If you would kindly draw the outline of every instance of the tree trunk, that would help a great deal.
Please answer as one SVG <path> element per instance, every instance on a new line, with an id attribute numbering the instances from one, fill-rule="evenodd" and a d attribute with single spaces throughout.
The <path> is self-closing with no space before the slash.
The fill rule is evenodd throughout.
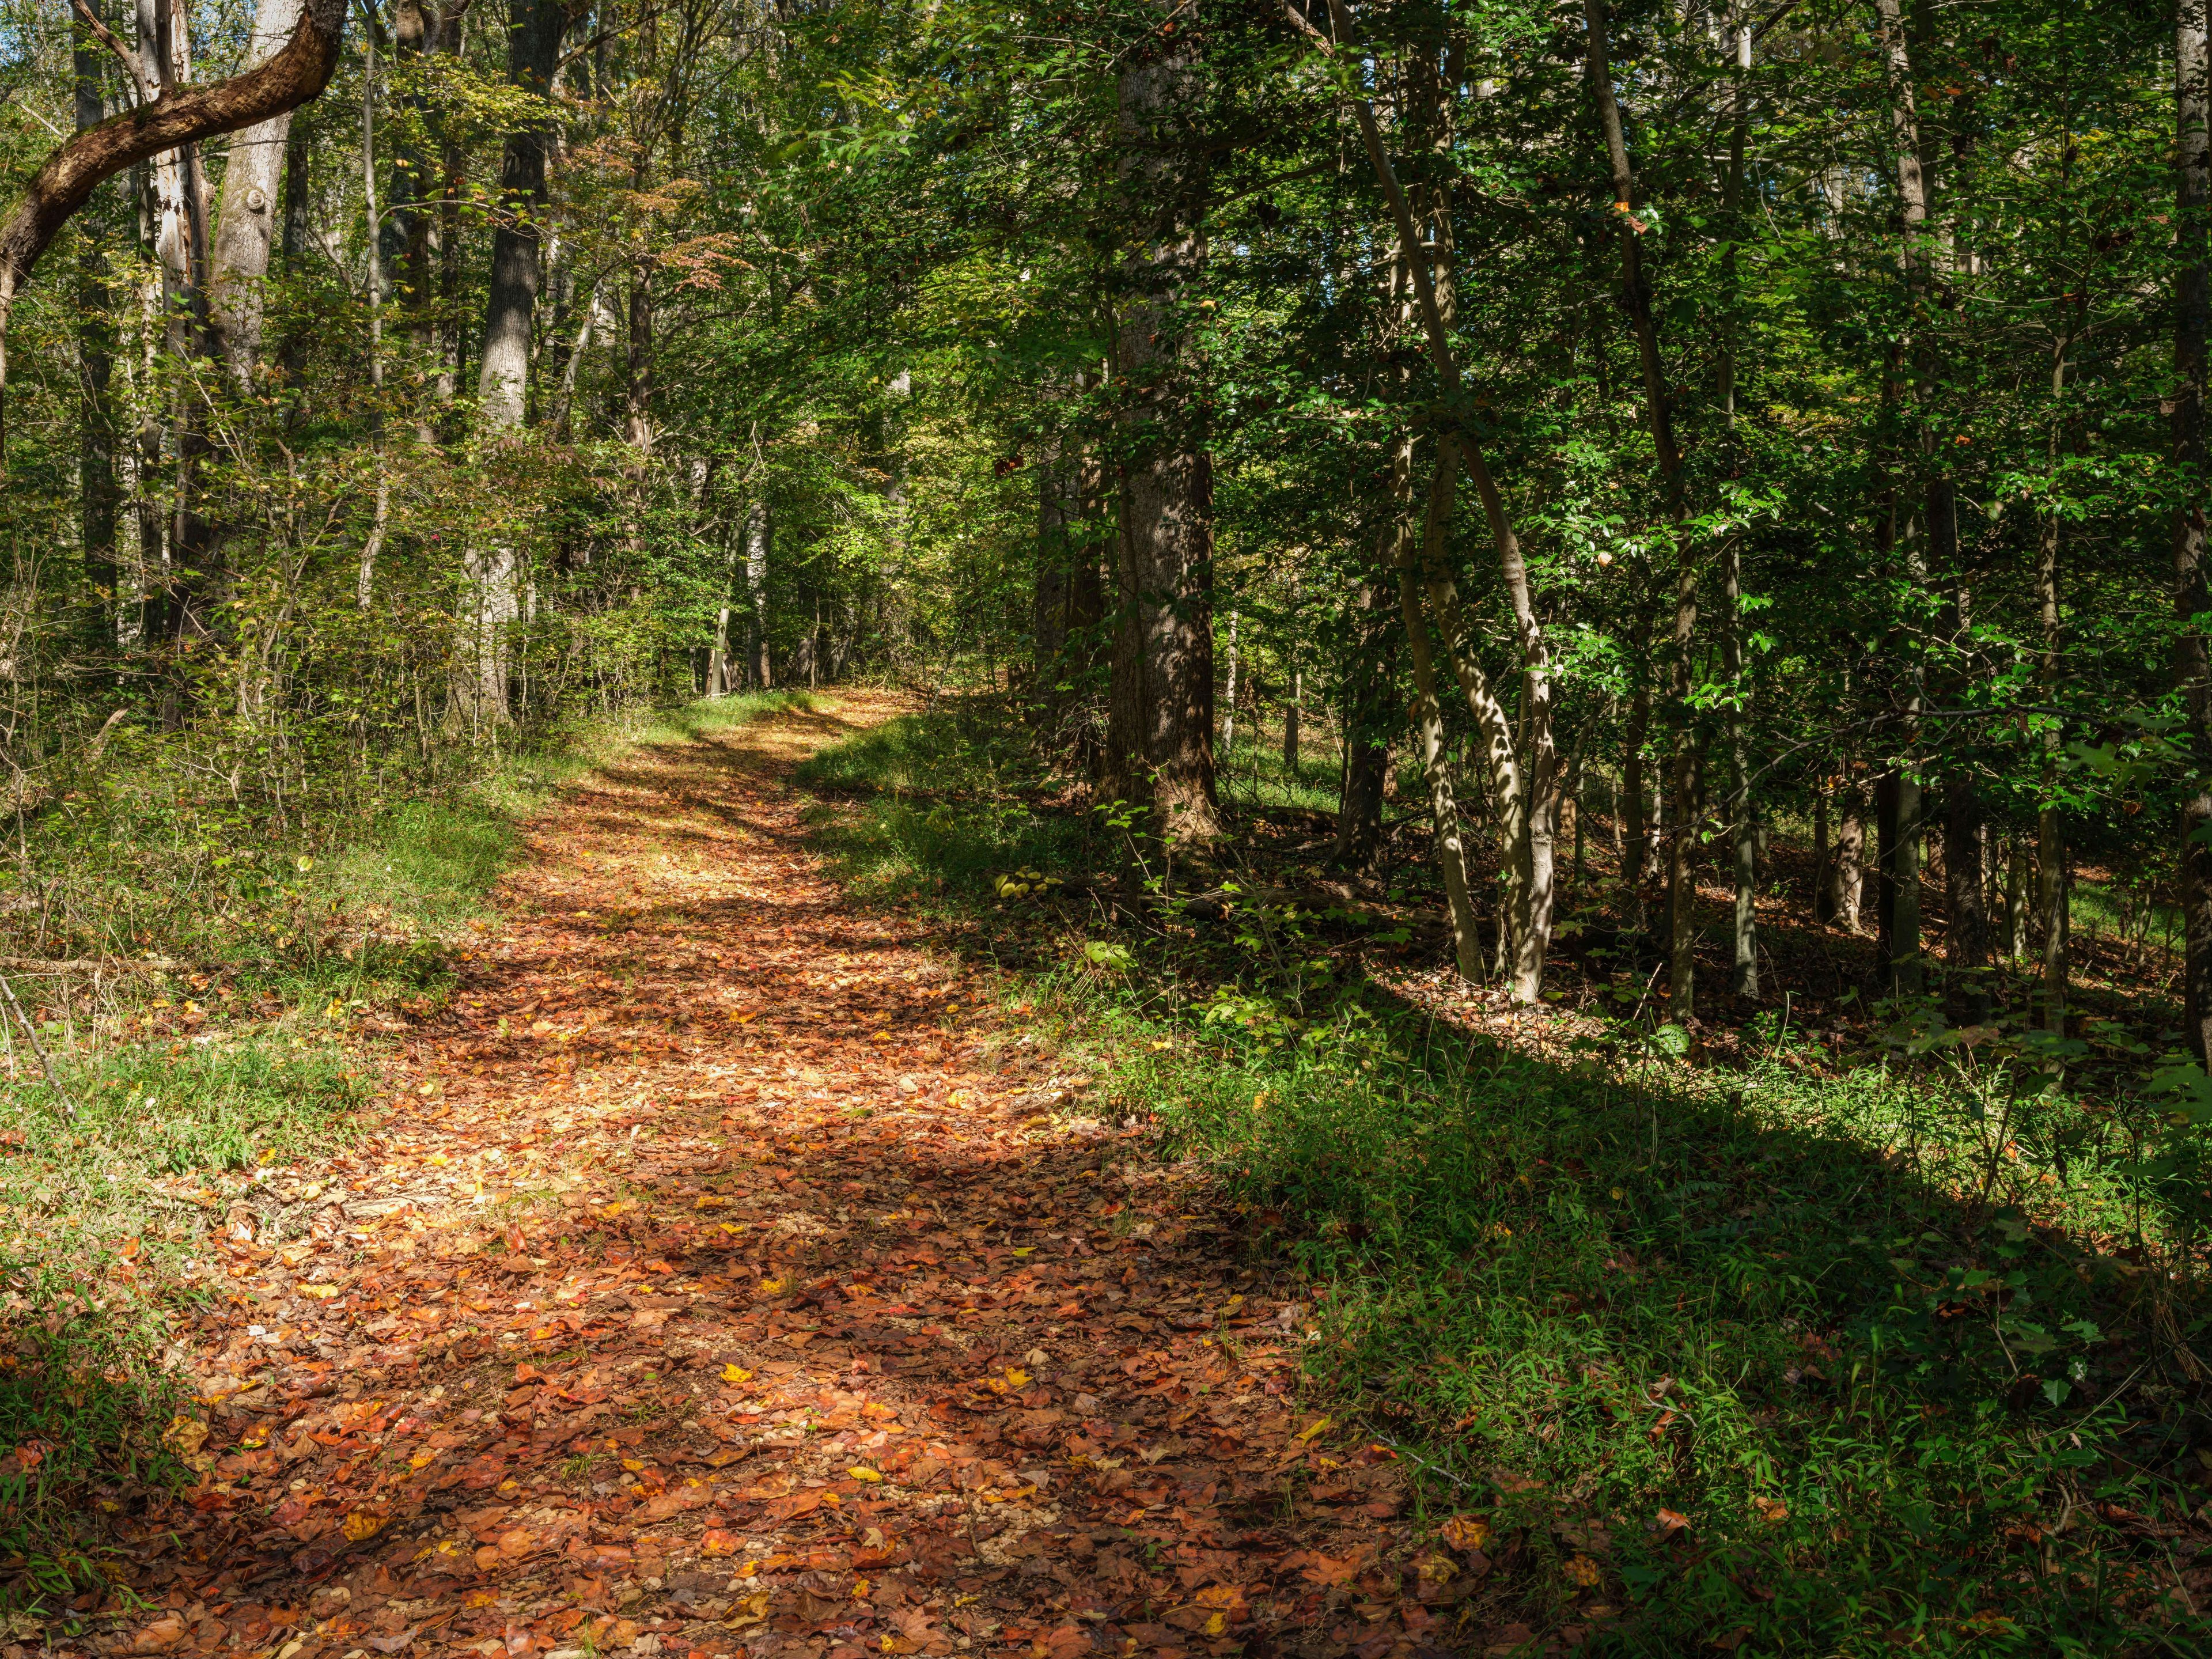
<path id="1" fill-rule="evenodd" d="M 1361 580 L 1352 598 L 1352 656 L 1340 702 L 1343 713 L 1345 754 L 1343 783 L 1330 861 L 1340 867 L 1364 874 L 1373 868 L 1381 847 L 1381 817 L 1389 757 L 1387 746 L 1374 740 L 1374 733 L 1388 729 L 1392 672 L 1391 633 L 1385 622 L 1382 596 L 1374 582 Z"/>
<path id="2" fill-rule="evenodd" d="M 1123 292 L 1114 332 L 1127 452 L 1121 491 L 1127 580 L 1123 596 L 1135 635 L 1139 726 L 1134 732 L 1155 832 L 1176 842 L 1215 839 L 1220 832 L 1215 804 L 1212 596 L 1212 484 L 1205 410 L 1188 312 L 1206 262 L 1204 218 L 1210 187 L 1205 132 L 1205 77 L 1197 30 L 1184 26 L 1162 37 L 1120 77 L 1120 182 L 1134 240 L 1120 270 Z"/>
<path id="3" fill-rule="evenodd" d="M 77 133 L 51 152 L 0 226 L 0 390 L 5 390 L 5 326 L 14 301 L 49 242 L 102 180 L 133 165 L 206 138 L 245 129 L 306 102 L 323 90 L 337 64 L 344 15 L 343 0 L 307 0 L 298 26 L 283 50 L 258 66 L 210 86 L 187 90 L 166 85 L 159 99 Z M 4 459 L 5 422 L 0 418 L 0 459 Z"/>
<path id="4" fill-rule="evenodd" d="M 535 118 L 507 137 L 503 151 L 500 191 L 501 212 L 494 240 L 479 381 L 480 416 L 487 434 L 498 434 L 518 429 L 526 422 L 532 327 L 540 283 L 539 234 L 535 217 L 545 198 L 545 166 L 551 130 L 542 119 Z M 549 94 L 567 15 L 563 0 L 514 0 L 508 34 L 508 76 L 516 89 L 542 98 Z"/>
<path id="5" fill-rule="evenodd" d="M 1393 454 L 1393 501 L 1400 506 L 1393 521 L 1394 559 L 1398 573 L 1401 605 L 1416 691 L 1413 713 L 1416 738 L 1429 785 L 1433 837 L 1445 891 L 1455 966 L 1462 978 L 1478 982 L 1484 975 L 1480 946 L 1468 884 L 1463 845 L 1449 778 L 1431 639 L 1422 613 L 1421 592 L 1414 564 L 1414 537 L 1405 509 L 1411 492 L 1412 438 L 1401 437 Z M 1455 458 L 1449 437 L 1439 441 L 1426 516 L 1432 522 L 1449 512 Z"/>
<path id="6" fill-rule="evenodd" d="M 280 187 L 292 117 L 289 108 L 236 133 L 229 142 L 208 283 L 211 330 L 216 347 L 241 389 L 250 388 L 261 349 L 264 287 L 276 228 Z M 273 58 L 297 26 L 303 0 L 258 0 L 246 60 L 249 70 Z"/>
<path id="7" fill-rule="evenodd" d="M 1639 650 L 1630 665 L 1634 677 L 1628 719 L 1623 733 L 1619 810 L 1623 849 L 1620 866 L 1625 908 L 1639 932 L 1648 925 L 1644 886 L 1649 845 L 1649 828 L 1645 814 L 1646 784 L 1644 750 L 1648 739 L 1650 707 L 1650 667 Z"/>
<path id="8" fill-rule="evenodd" d="M 1725 622 L 1723 655 L 1731 691 L 1727 723 L 1735 871 L 1732 990 L 1739 996 L 1756 999 L 1760 992 L 1757 962 L 1756 894 L 1759 827 L 1753 805 L 1746 729 L 1747 685 L 1744 672 L 1741 536 L 1729 535 L 1723 550 Z M 1735 27 L 1730 150 L 1724 198 L 1731 239 L 1723 257 L 1723 279 L 1731 307 L 1737 298 L 1736 239 L 1742 235 L 1741 204 L 1748 126 L 1747 78 L 1752 61 L 1753 30 L 1746 16 Z M 1717 378 L 1724 418 L 1732 445 L 1735 436 L 1735 346 L 1732 316 Z M 1826 800 L 1821 797 L 1816 840 L 1826 842 Z M 1815 869 L 1826 848 L 1816 847 Z"/>
<path id="9" fill-rule="evenodd" d="M 1863 931 L 1861 914 L 1864 873 L 1865 824 L 1863 796 L 1854 786 L 1845 798 L 1837 828 L 1834 860 L 1830 881 L 1830 908 L 1833 920 L 1855 936 Z"/>
<path id="10" fill-rule="evenodd" d="M 2184 1038 L 2198 1061 L 2212 1065 L 2212 654 L 2193 620 L 2212 608 L 2204 566 L 2206 548 L 2204 403 L 2207 373 L 2208 309 L 2212 309 L 2212 281 L 2208 281 L 2206 212 L 2212 207 L 2212 115 L 2208 110 L 2207 0 L 2179 0 L 2176 65 L 2176 222 L 2179 246 L 2175 295 L 2174 390 L 2169 404 L 2172 456 L 2186 497 L 2174 514 L 2171 535 L 2173 607 L 2183 622 L 2175 647 L 2174 680 L 2186 703 L 2193 771 L 2179 811 L 2178 863 L 2184 931 Z M 2049 933 L 2063 939 L 2063 914 Z"/>
<path id="11" fill-rule="evenodd" d="M 1698 786 L 1698 761 L 1691 696 L 1698 581 L 1693 548 L 1686 529 L 1687 508 L 1682 456 L 1673 430 L 1670 396 L 1643 269 L 1640 239 L 1645 228 L 1635 212 L 1633 178 L 1609 63 L 1605 0 L 1585 0 L 1587 80 L 1597 110 L 1613 194 L 1615 240 L 1620 254 L 1622 297 L 1638 345 L 1646 406 L 1676 550 L 1676 581 L 1669 690 L 1672 735 L 1668 844 L 1670 1016 L 1685 1021 L 1695 1012 L 1693 850 L 1697 831 L 1692 798 Z"/>
<path id="12" fill-rule="evenodd" d="M 634 270 L 629 294 L 625 387 L 626 439 L 641 459 L 650 455 L 653 441 L 651 411 L 653 386 L 653 309 L 651 289 L 652 267 L 642 262 Z"/>
<path id="13" fill-rule="evenodd" d="M 518 432 L 527 420 L 527 379 L 533 315 L 540 283 L 539 238 L 534 216 L 544 204 L 548 128 L 535 120 L 507 138 L 502 160 L 500 218 L 494 240 L 479 389 L 479 413 L 484 438 L 495 441 Z M 512 546 L 470 549 L 463 559 L 464 593 L 460 669 L 454 684 L 453 723 L 478 736 L 508 724 L 513 718 L 507 695 L 508 630 L 520 614 L 520 560 Z M 508 40 L 508 77 L 518 89 L 543 98 L 549 92 L 566 15 L 563 0 L 514 0 Z"/>
<path id="14" fill-rule="evenodd" d="M 1914 765 L 1907 758 L 1890 774 L 1894 839 L 1884 842 L 1884 915 L 1887 923 L 1881 972 L 1889 989 L 1900 995 L 1918 994 L 1924 982 L 1920 933 L 1919 839 L 1922 815 L 1922 787 Z M 1920 301 L 1927 287 L 1929 191 L 1922 155 L 1915 87 L 1899 0 L 1875 0 L 1891 103 L 1891 132 L 1904 234 L 1900 259 L 1908 289 Z M 1916 538 L 1907 538 L 1906 576 L 1917 586 L 1925 583 L 1929 551 L 1948 566 L 1956 562 L 1955 497 L 1948 478 L 1933 467 L 1923 501 L 1926 551 Z M 1922 671 L 1916 647 L 1912 647 L 1901 745 L 1908 756 L 1917 738 L 1923 700 Z M 1935 377 L 1933 354 L 1923 337 L 1914 354 L 1917 392 L 1923 402 L 1923 448 L 1937 440 L 1927 408 Z M 1915 306 L 1923 333 L 1928 325 L 1925 302 Z"/>
<path id="15" fill-rule="evenodd" d="M 1238 695 L 1240 612 L 1231 606 L 1227 636 L 1227 662 L 1225 695 L 1227 708 L 1223 724 L 1220 743 L 1221 751 L 1224 756 L 1233 752 L 1235 724 Z"/>
<path id="16" fill-rule="evenodd" d="M 106 226 L 87 226 L 78 271 L 77 303 L 80 538 L 85 586 L 91 604 L 92 623 L 87 630 L 96 651 L 108 652 L 117 645 L 116 590 L 118 574 L 117 538 L 120 497 L 116 469 L 116 428 L 112 392 L 115 343 Z M 103 66 L 106 54 L 81 20 L 76 27 L 73 56 L 75 120 L 78 132 L 90 131 L 104 118 Z"/>
<path id="17" fill-rule="evenodd" d="M 1988 961 L 1984 825 L 1979 793 L 1972 777 L 1955 777 L 1947 789 L 1944 848 L 1947 912 L 1947 968 L 1959 980 L 1962 1002 L 1971 1022 L 1978 1023 L 1988 1014 L 1989 1000 L 1983 977 Z"/>
<path id="18" fill-rule="evenodd" d="M 2016 830 L 2008 837 L 2004 917 L 2007 957 L 2015 963 L 2026 959 L 2029 940 L 2028 927 L 2030 913 L 2028 896 L 2033 882 L 2033 850 L 2027 836 Z"/>
<path id="19" fill-rule="evenodd" d="M 769 623 L 768 587 L 769 563 L 772 541 L 772 526 L 769 507 L 765 501 L 756 501 L 748 508 L 744 528 L 744 570 L 748 618 L 748 651 L 750 678 L 756 690 L 770 690 L 772 680 Z"/>

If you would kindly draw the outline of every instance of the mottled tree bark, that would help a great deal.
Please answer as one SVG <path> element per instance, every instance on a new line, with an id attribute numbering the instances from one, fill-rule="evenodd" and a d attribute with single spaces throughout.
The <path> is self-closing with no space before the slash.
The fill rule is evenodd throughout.
<path id="1" fill-rule="evenodd" d="M 289 108 L 234 134 L 229 145 L 213 244 L 209 280 L 210 327 L 215 343 L 240 387 L 249 386 L 261 353 L 264 286 L 277 230 L 280 191 L 292 114 Z M 274 57 L 298 24 L 302 0 L 259 0 L 247 52 L 246 64 L 253 68 Z"/>

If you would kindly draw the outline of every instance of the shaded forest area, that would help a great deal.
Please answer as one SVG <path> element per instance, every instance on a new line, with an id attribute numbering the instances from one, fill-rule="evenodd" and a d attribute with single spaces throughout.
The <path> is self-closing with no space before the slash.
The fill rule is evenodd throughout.
<path id="1" fill-rule="evenodd" d="M 2212 1105 L 2212 676 L 2205 544 L 2212 137 L 2205 0 L 1448 0 L 757 5 L 753 0 L 17 0 L 0 31 L 0 323 L 5 329 L 0 944 L 14 1082 L 4 1228 L 17 1353 L 1 1385 L 21 1571 L 78 1582 L 54 1528 L 88 1482 L 172 1479 L 160 1289 L 271 1159 L 301 1188 L 372 1086 L 374 1045 L 441 1006 L 523 817 L 657 710 L 702 700 L 729 718 L 841 681 L 911 687 L 913 716 L 816 764 L 824 844 L 853 879 L 1017 970 L 1172 1144 L 1204 1156 L 1303 1271 L 1343 1287 L 1313 1370 L 1443 1486 L 1482 1492 L 1562 1630 L 1819 1635 L 1825 1650 L 2172 1646 L 2212 1590 L 2196 1559 L 2212 1463 L 2203 1291 Z M 1680 1291 L 1606 1326 L 1607 1272 Z M 211 1172 L 204 1197 L 146 1209 L 144 1170 Z M 1574 1610 L 1672 1607 L 1643 1628 Z M 1499 1295 L 1547 1311 L 1483 1324 Z"/>

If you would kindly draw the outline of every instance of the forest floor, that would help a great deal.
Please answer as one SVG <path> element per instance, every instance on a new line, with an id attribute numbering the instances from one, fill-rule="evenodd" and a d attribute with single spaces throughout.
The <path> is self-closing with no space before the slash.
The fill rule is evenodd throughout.
<path id="1" fill-rule="evenodd" d="M 1152 1137 L 1092 1115 L 1094 1092 L 1000 1012 L 992 983 L 914 919 L 850 899 L 805 847 L 797 762 L 902 711 L 895 699 L 855 693 L 686 742 L 644 745 L 589 779 L 533 824 L 448 1003 L 386 1054 L 383 1119 L 334 1160 L 289 1231 L 236 1212 L 197 1322 L 177 1334 L 205 1411 L 170 1428 L 198 1484 L 126 1526 L 125 1582 L 78 1602 L 84 1635 L 52 1643 L 101 1652 L 364 1659 L 369 1655 L 868 1654 L 1455 1653 L 1526 1640 L 1527 1626 L 1489 1626 L 1480 1524 L 1432 1516 L 1454 1547 L 1417 1548 L 1411 1492 L 1392 1455 L 1297 1405 L 1299 1348 L 1311 1334 L 1297 1280 L 1273 1280 L 1199 1175 L 1153 1159 Z"/>

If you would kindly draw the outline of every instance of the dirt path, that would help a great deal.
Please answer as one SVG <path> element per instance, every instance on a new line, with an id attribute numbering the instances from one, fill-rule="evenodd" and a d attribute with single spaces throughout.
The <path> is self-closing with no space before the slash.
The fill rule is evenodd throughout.
<path id="1" fill-rule="evenodd" d="M 859 1655 L 1462 1652 L 1451 1602 L 1485 1564 L 1404 1558 L 1398 1468 L 1293 1405 L 1299 1307 L 1272 1300 L 1177 1177 L 1145 1164 L 1135 1140 L 1083 1115 L 1086 1090 L 1018 1040 L 990 1053 L 978 985 L 899 919 L 850 905 L 805 853 L 788 769 L 805 753 L 894 712 L 860 696 L 685 744 L 639 750 L 538 823 L 451 1012 L 396 1064 L 390 1121 L 337 1168 L 312 1243 L 230 1243 L 228 1297 L 188 1340 L 210 1405 L 201 1485 L 146 1534 L 142 1610 L 93 1645 L 119 1652 L 238 1651 L 269 1659 L 368 1659 L 368 1655 Z"/>

